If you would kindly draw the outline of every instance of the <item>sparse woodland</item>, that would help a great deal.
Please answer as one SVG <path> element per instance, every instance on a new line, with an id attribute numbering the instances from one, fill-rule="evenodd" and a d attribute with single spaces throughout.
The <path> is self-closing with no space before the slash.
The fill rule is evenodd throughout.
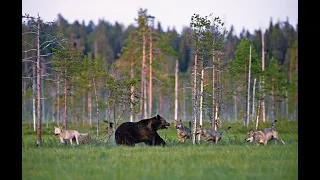
<path id="1" fill-rule="evenodd" d="M 132 25 L 125 27 L 120 23 L 111 24 L 106 20 L 100 20 L 98 24 L 81 22 L 67 22 L 60 13 L 56 22 L 43 22 L 40 14 L 36 16 L 22 15 L 22 120 L 28 122 L 30 128 L 37 132 L 37 144 L 41 146 L 41 130 L 53 123 L 66 129 L 70 123 L 85 126 L 96 127 L 96 135 L 99 136 L 99 125 L 105 120 L 116 125 L 107 129 L 109 140 L 117 125 L 124 121 L 135 121 L 159 114 L 170 122 L 175 118 L 193 122 L 193 129 L 204 121 L 219 121 L 220 126 L 224 121 L 240 121 L 249 129 L 249 121 L 263 123 L 274 119 L 297 120 L 298 110 L 298 34 L 297 24 L 292 26 L 289 22 L 270 22 L 269 27 L 264 31 L 258 29 L 252 34 L 244 29 L 238 38 L 233 28 L 225 27 L 223 20 L 213 15 L 190 14 L 190 27 L 184 27 L 181 33 L 173 29 L 163 29 L 160 22 L 146 9 L 138 9 L 136 17 L 132 17 Z M 214 129 L 216 123 L 211 123 Z"/>

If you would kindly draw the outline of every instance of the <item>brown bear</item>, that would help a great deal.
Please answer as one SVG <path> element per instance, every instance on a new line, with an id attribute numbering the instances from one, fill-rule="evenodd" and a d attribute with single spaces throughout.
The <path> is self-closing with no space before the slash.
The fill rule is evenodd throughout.
<path id="1" fill-rule="evenodd" d="M 157 132 L 157 130 L 163 129 L 167 129 L 170 124 L 163 118 L 159 115 L 154 116 L 148 119 L 143 119 L 137 122 L 125 122 L 119 125 L 115 132 L 115 138 L 116 144 L 121 145 L 135 146 L 136 143 L 144 142 L 147 145 L 153 146 L 156 145 L 162 145 L 162 146 L 166 145 L 165 141 L 161 138 Z"/>

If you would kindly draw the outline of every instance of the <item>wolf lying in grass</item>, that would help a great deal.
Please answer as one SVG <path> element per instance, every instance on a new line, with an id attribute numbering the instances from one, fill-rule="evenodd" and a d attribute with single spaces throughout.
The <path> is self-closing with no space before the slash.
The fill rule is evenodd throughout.
<path id="1" fill-rule="evenodd" d="M 58 134 L 60 137 L 61 143 L 65 143 L 64 141 L 65 139 L 69 139 L 70 141 L 71 146 L 73 144 L 72 140 L 75 139 L 76 139 L 76 142 L 78 146 L 79 144 L 79 137 L 82 136 L 88 136 L 88 134 L 87 133 L 83 134 L 85 133 L 80 133 L 76 130 L 63 130 L 61 126 L 57 127 L 54 126 L 55 130 L 54 129 L 54 133 L 57 137 Z"/>
<path id="2" fill-rule="evenodd" d="M 196 135 L 201 134 L 205 141 L 212 141 L 216 144 L 218 144 L 218 143 L 221 139 L 223 134 L 231 128 L 230 126 L 220 132 L 216 131 L 213 129 L 203 129 L 203 128 L 201 125 L 200 127 L 196 129 Z"/>
<path id="3" fill-rule="evenodd" d="M 278 140 L 285 144 L 285 142 L 279 137 L 278 133 L 275 129 L 275 124 L 277 121 L 278 120 L 273 120 L 272 125 L 273 126 L 265 128 L 261 131 L 252 131 L 248 132 L 247 137 L 245 139 L 246 142 L 253 142 L 263 144 L 267 144 L 267 141 L 274 140 Z"/>
<path id="4" fill-rule="evenodd" d="M 189 120 L 189 128 L 187 127 L 183 124 L 181 119 L 179 120 L 174 120 L 174 124 L 177 130 L 177 132 L 179 143 L 185 143 L 186 139 L 191 139 L 191 123 Z"/>

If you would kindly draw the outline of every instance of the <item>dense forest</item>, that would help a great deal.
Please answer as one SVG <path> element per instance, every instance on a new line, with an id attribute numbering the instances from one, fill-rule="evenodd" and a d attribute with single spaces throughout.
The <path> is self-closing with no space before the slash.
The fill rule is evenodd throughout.
<path id="1" fill-rule="evenodd" d="M 298 72 L 298 25 L 291 25 L 288 21 L 280 22 L 274 22 L 270 20 L 269 26 L 264 32 L 257 28 L 252 35 L 248 30 L 243 29 L 239 36 L 235 35 L 234 28 L 226 29 L 219 18 L 212 19 L 221 29 L 215 29 L 212 37 L 219 46 L 211 47 L 213 54 L 207 56 L 202 54 L 207 47 L 203 40 L 196 39 L 194 34 L 196 30 L 195 26 L 184 27 L 180 34 L 173 28 L 164 30 L 160 22 L 145 9 L 138 9 L 137 17 L 133 17 L 133 23 L 127 27 L 117 22 L 113 25 L 106 20 L 101 20 L 95 25 L 92 20 L 87 24 L 76 21 L 70 24 L 60 13 L 56 22 L 44 22 L 41 18 L 41 14 L 37 17 L 23 16 L 22 31 L 22 120 L 29 122 L 30 126 L 35 128 L 36 118 L 40 118 L 48 127 L 48 123 L 53 122 L 67 126 L 67 122 L 95 126 L 100 120 L 119 121 L 134 121 L 157 114 L 161 115 L 169 121 L 177 118 L 186 121 L 192 120 L 194 115 L 194 93 L 193 88 L 194 82 L 199 83 L 203 80 L 203 85 L 194 92 L 202 97 L 195 100 L 198 107 L 201 103 L 204 120 L 209 120 L 218 112 L 220 121 L 244 121 L 249 115 L 252 120 L 257 118 L 261 121 L 276 119 L 297 120 L 298 94 L 297 82 Z M 202 56 L 195 69 L 195 49 L 197 42 L 203 44 L 202 50 L 197 52 Z M 220 39 L 216 38 L 216 32 L 220 32 Z M 174 112 L 177 105 L 177 117 L 174 117 Z M 194 73 L 199 80 L 194 81 Z M 177 104 L 175 104 L 175 95 L 177 95 Z M 176 77 L 175 70 L 176 66 L 178 69 Z M 248 115 L 247 111 L 250 105 L 250 111 Z"/>

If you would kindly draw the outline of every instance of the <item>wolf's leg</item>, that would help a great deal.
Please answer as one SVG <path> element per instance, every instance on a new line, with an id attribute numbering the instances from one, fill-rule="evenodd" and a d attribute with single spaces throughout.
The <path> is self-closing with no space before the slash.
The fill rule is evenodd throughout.
<path id="1" fill-rule="evenodd" d="M 72 142 L 72 138 L 69 139 L 70 141 L 71 146 L 73 143 Z"/>
<path id="2" fill-rule="evenodd" d="M 218 136 L 215 136 L 215 144 L 218 144 L 219 138 Z"/>
<path id="3" fill-rule="evenodd" d="M 62 137 L 60 137 L 60 143 L 64 143 L 63 144 L 65 143 Z"/>
<path id="4" fill-rule="evenodd" d="M 284 144 L 285 146 L 285 143 L 282 139 L 278 139 Z"/>
<path id="5" fill-rule="evenodd" d="M 285 142 L 280 138 L 275 138 L 274 139 L 277 143 L 277 141 L 281 141 L 285 146 Z"/>
<path id="6" fill-rule="evenodd" d="M 78 136 L 75 136 L 77 144 L 78 146 L 79 144 Z"/>

